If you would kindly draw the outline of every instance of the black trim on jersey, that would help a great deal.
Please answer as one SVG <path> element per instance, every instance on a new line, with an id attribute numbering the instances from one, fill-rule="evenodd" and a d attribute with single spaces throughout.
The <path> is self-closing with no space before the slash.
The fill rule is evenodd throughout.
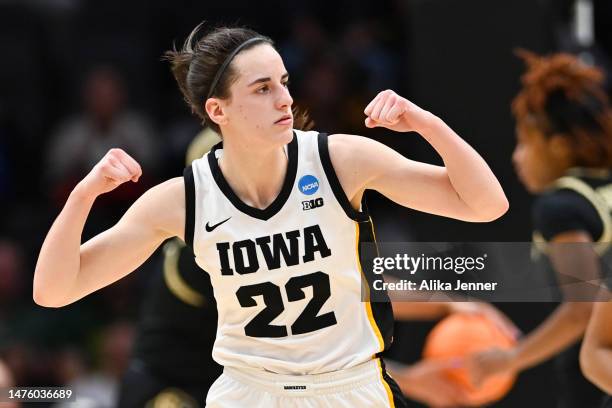
<path id="1" fill-rule="evenodd" d="M 393 340 L 394 318 L 391 302 L 385 290 L 384 294 L 377 294 L 376 302 L 370 302 L 373 318 L 383 340 L 383 351 L 389 348 Z M 373 224 L 369 216 L 367 221 L 358 222 L 359 230 L 359 242 L 357 247 L 359 259 L 362 271 L 368 285 L 370 295 L 374 290 L 374 280 L 380 279 L 380 275 L 374 274 L 372 267 L 374 263 L 372 258 L 378 255 L 378 250 L 376 247 L 376 253 L 370 253 L 372 251 L 365 251 L 369 253 L 365 254 L 364 253 L 362 243 L 376 243 L 374 235 Z M 370 299 L 365 299 L 365 301 L 370 301 Z"/>
<path id="2" fill-rule="evenodd" d="M 185 188 L 185 205 L 186 209 L 185 232 L 185 242 L 189 247 L 193 247 L 195 215 L 195 184 L 192 166 L 190 165 L 185 168 L 183 173 Z"/>
<path id="3" fill-rule="evenodd" d="M 324 133 L 319 133 L 318 138 L 318 148 L 321 162 L 328 181 L 337 200 L 343 209 L 347 216 L 355 221 L 367 221 L 369 217 L 367 212 L 359 211 L 355 210 L 351 204 L 339 181 L 331 161 L 328 146 L 328 135 Z"/>
<path id="4" fill-rule="evenodd" d="M 264 209 L 255 208 L 244 203 L 235 193 L 225 179 L 219 166 L 215 153 L 218 149 L 222 147 L 222 143 L 216 144 L 208 155 L 208 161 L 214 180 L 222 192 L 235 208 L 248 215 L 265 221 L 277 214 L 286 202 L 294 185 L 297 172 L 298 162 L 298 143 L 297 136 L 294 131 L 292 141 L 287 145 L 288 155 L 288 166 L 283 185 L 279 194 L 276 198 L 269 206 Z"/>
<path id="5" fill-rule="evenodd" d="M 393 378 L 387 373 L 384 361 L 381 357 L 380 359 L 383 379 L 388 385 L 392 393 L 393 401 L 395 408 L 407 408 L 408 406 L 407 402 L 399 386 Z"/>

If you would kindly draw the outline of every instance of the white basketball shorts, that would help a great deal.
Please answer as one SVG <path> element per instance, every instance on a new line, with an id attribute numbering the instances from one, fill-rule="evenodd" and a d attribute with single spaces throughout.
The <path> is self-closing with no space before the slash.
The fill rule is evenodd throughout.
<path id="1" fill-rule="evenodd" d="M 367 408 L 400 408 L 406 405 L 397 385 L 386 372 L 382 360 L 374 359 L 349 369 L 317 375 L 284 375 L 253 369 L 226 367 L 223 373 L 215 382 L 209 390 L 206 401 L 206 408 Z"/>

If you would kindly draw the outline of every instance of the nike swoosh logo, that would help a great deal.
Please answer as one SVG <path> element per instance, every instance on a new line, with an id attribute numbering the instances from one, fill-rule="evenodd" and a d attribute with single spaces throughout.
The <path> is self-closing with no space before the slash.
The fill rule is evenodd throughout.
<path id="1" fill-rule="evenodd" d="M 205 228 L 207 232 L 211 232 L 219 226 L 228 221 L 232 218 L 230 217 L 214 225 L 210 226 L 208 221 L 207 224 L 206 222 Z"/>

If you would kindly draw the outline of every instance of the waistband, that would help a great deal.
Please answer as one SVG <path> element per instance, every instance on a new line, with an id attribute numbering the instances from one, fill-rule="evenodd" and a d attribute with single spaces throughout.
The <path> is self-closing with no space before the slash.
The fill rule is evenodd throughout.
<path id="1" fill-rule="evenodd" d="M 279 395 L 305 396 L 312 395 L 322 395 L 346 391 L 370 383 L 382 381 L 382 370 L 380 358 L 376 358 L 351 368 L 322 374 L 302 375 L 292 375 L 278 374 L 266 371 L 248 368 L 225 367 L 223 374 L 237 381 L 264 391 Z"/>

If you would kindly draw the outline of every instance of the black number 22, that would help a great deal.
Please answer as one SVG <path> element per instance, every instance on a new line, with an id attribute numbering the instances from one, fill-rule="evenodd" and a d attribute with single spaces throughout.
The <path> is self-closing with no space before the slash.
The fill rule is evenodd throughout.
<path id="1" fill-rule="evenodd" d="M 285 285 L 288 300 L 292 302 L 301 300 L 305 298 L 304 288 L 312 287 L 313 296 L 300 315 L 291 326 L 291 333 L 295 335 L 311 332 L 337 324 L 336 318 L 333 311 L 317 316 L 319 312 L 331 294 L 329 276 L 321 271 L 310 274 L 291 278 Z M 241 287 L 236 293 L 238 299 L 242 307 L 253 307 L 258 305 L 253 297 L 262 296 L 266 307 L 245 326 L 245 335 L 252 337 L 287 337 L 288 333 L 286 326 L 274 325 L 269 324 L 284 311 L 284 307 L 280 287 L 270 282 Z"/>

